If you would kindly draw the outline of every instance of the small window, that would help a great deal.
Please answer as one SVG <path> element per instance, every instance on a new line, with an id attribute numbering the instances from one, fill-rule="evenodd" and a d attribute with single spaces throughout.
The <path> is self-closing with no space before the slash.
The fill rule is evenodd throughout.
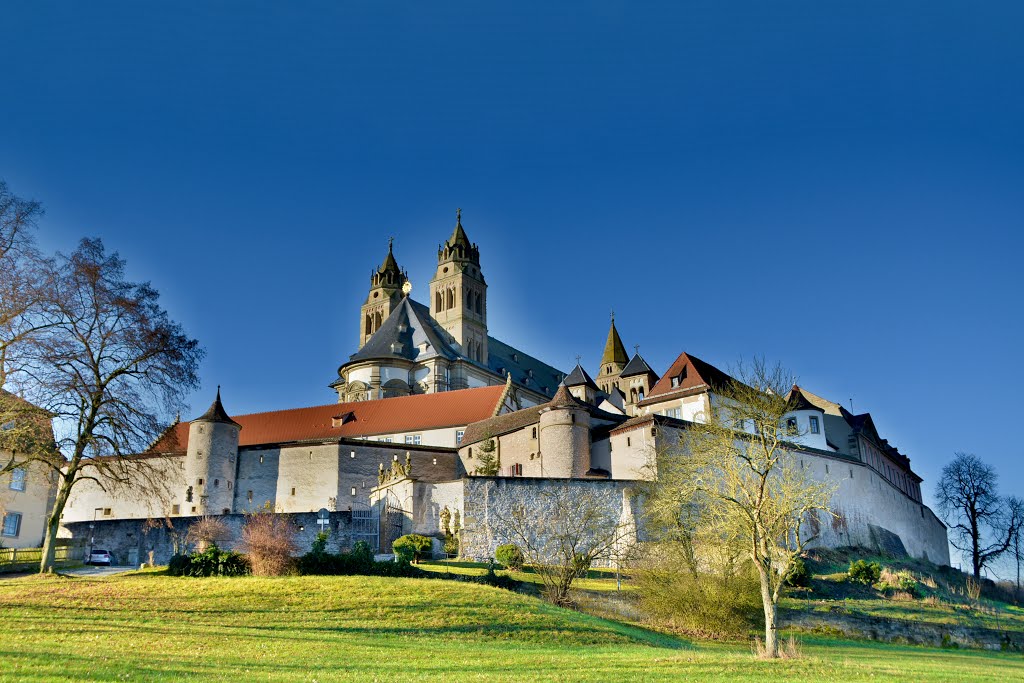
<path id="1" fill-rule="evenodd" d="M 262 464 L 264 461 L 264 455 L 261 453 L 259 456 L 259 462 Z"/>
<path id="2" fill-rule="evenodd" d="M 791 417 L 786 419 L 786 431 L 788 435 L 794 435 L 798 433 L 798 425 L 796 417 Z"/>
<path id="3" fill-rule="evenodd" d="M 576 421 L 576 417 L 575 413 L 572 413 L 571 416 L 571 423 L 573 423 L 573 425 Z"/>
<path id="4" fill-rule="evenodd" d="M 247 494 L 247 502 L 252 504 L 253 500 L 253 491 L 248 489 Z"/>
<path id="5" fill-rule="evenodd" d="M 204 482 L 204 480 L 203 478 L 199 478 L 197 481 L 197 485 L 199 486 L 203 486 Z"/>
<path id="6" fill-rule="evenodd" d="M 214 488 L 219 488 L 219 479 L 215 479 L 213 484 Z"/>
<path id="7" fill-rule="evenodd" d="M 229 508 L 223 508 L 222 510 L 222 514 L 224 515 L 228 515 L 232 513 L 231 512 Z"/>
<path id="8" fill-rule="evenodd" d="M 631 447 L 631 438 L 629 437 L 627 437 L 627 447 Z"/>
<path id="9" fill-rule="evenodd" d="M 172 515 L 176 515 L 180 514 L 180 505 L 172 505 L 172 509 L 171 513 Z"/>
<path id="10" fill-rule="evenodd" d="M 537 427 L 533 427 L 532 430 L 532 438 L 535 439 L 537 438 Z"/>
<path id="11" fill-rule="evenodd" d="M 676 388 L 679 386 L 680 382 L 680 378 L 677 376 L 671 378 L 671 386 L 672 388 Z"/>
<path id="12" fill-rule="evenodd" d="M 17 491 L 25 491 L 26 483 L 26 472 L 25 468 L 15 468 L 11 473 L 10 489 Z"/>
<path id="13" fill-rule="evenodd" d="M 351 496 L 353 496 L 353 497 L 357 495 L 357 490 L 355 486 L 351 487 Z"/>
<path id="14" fill-rule="evenodd" d="M 21 513 L 13 512 L 7 512 L 3 517 L 2 535 L 6 537 L 16 537 L 20 534 Z"/>
<path id="15" fill-rule="evenodd" d="M 826 474 L 828 474 L 830 473 L 830 469 L 828 464 L 826 464 L 825 467 Z"/>
<path id="16" fill-rule="evenodd" d="M 456 433 L 456 441 L 457 445 L 461 445 L 462 441 L 464 437 L 464 430 L 458 430 Z"/>
<path id="17" fill-rule="evenodd" d="M 350 451 L 350 457 L 351 459 L 355 459 L 356 455 L 355 451 Z"/>
<path id="18" fill-rule="evenodd" d="M 816 416 L 810 416 L 809 420 L 810 422 L 810 432 L 813 434 L 820 434 L 820 429 L 819 418 Z"/>
<path id="19" fill-rule="evenodd" d="M 110 508 L 104 508 L 103 512 L 103 516 L 108 516 L 106 517 L 112 516 L 112 509 Z"/>
<path id="20" fill-rule="evenodd" d="M 232 482 L 228 480 L 227 485 L 227 490 L 231 491 L 233 488 Z"/>
<path id="21" fill-rule="evenodd" d="M 293 488 L 291 488 L 291 496 L 295 496 L 296 494 L 296 490 L 293 486 Z"/>
<path id="22" fill-rule="evenodd" d="M 470 460 L 473 456 L 473 451 L 471 446 L 468 450 L 468 454 L 467 456 Z"/>
<path id="23" fill-rule="evenodd" d="M 198 512 L 197 511 L 197 507 L 196 506 L 192 506 L 191 508 L 191 512 L 194 513 Z"/>

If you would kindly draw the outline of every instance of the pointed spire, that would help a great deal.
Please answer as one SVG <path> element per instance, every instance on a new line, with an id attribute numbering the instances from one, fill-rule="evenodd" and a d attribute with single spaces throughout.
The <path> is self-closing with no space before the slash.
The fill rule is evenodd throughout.
<path id="1" fill-rule="evenodd" d="M 609 364 L 618 364 L 623 365 L 627 363 L 629 359 L 623 343 L 615 325 L 614 315 L 614 311 L 611 312 L 611 322 L 606 343 L 601 361 L 602 369 Z"/>
<path id="2" fill-rule="evenodd" d="M 469 248 L 471 244 L 465 231 L 461 223 L 461 208 L 458 208 L 456 214 L 458 220 L 451 237 L 448 241 L 447 246 L 450 248 L 459 245 Z"/>
<path id="3" fill-rule="evenodd" d="M 378 272 L 383 273 L 387 272 L 391 270 L 399 273 L 399 268 L 396 260 L 393 254 L 393 245 L 394 239 L 393 237 L 389 237 L 388 253 L 383 263 Z"/>
<path id="4" fill-rule="evenodd" d="M 222 405 L 220 391 L 220 385 L 218 385 L 216 397 L 214 401 L 205 413 L 192 421 L 197 422 L 209 422 L 233 424 L 237 426 L 242 427 L 238 423 L 231 419 Z"/>

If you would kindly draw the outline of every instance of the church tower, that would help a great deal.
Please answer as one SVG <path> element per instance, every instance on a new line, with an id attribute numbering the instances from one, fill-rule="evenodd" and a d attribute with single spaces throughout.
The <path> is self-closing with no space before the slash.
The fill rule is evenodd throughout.
<path id="1" fill-rule="evenodd" d="M 438 265 L 436 273 L 430 284 L 430 312 L 435 321 L 450 334 L 458 344 L 463 355 L 476 362 L 486 364 L 488 359 L 488 341 L 486 319 L 486 294 L 487 286 L 480 268 L 479 250 L 476 244 L 471 244 L 461 223 L 461 208 L 457 212 L 457 223 L 451 237 L 438 249 Z"/>
<path id="2" fill-rule="evenodd" d="M 622 372 L 629 360 L 623 343 L 615 325 L 614 311 L 611 315 L 611 323 L 596 382 L 601 391 L 611 395 L 613 389 L 618 387 L 618 381 Z"/>
<path id="3" fill-rule="evenodd" d="M 401 301 L 403 285 L 407 282 L 407 276 L 399 267 L 393 255 L 393 239 L 389 239 L 389 251 L 382 265 L 375 271 L 371 273 L 370 288 L 367 299 L 360 311 L 360 335 L 359 348 L 363 347 L 373 333 L 377 331 Z"/>

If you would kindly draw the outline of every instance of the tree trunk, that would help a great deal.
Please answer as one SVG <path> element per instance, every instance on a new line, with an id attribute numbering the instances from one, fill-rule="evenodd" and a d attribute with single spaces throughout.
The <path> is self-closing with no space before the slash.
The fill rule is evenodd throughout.
<path id="1" fill-rule="evenodd" d="M 761 591 L 765 621 L 765 641 L 764 656 L 768 658 L 777 658 L 779 655 L 778 646 L 777 623 L 777 606 L 772 596 L 772 592 L 770 588 L 768 578 L 765 574 L 763 569 L 759 568 Z"/>
<path id="2" fill-rule="evenodd" d="M 68 480 L 68 475 L 63 476 L 59 476 L 60 486 L 46 525 L 43 548 L 40 563 L 40 573 L 46 573 L 52 570 L 54 566 L 56 542 L 62 514 L 70 493 L 70 487 L 73 482 Z"/>

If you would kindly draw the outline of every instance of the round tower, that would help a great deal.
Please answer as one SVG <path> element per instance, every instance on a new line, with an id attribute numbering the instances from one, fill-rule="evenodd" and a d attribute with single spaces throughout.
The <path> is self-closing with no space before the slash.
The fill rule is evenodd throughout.
<path id="1" fill-rule="evenodd" d="M 240 425 L 231 419 L 223 408 L 218 387 L 216 399 L 205 413 L 191 422 L 189 426 L 189 437 L 185 463 L 186 488 L 184 505 L 182 511 L 186 514 L 230 514 L 233 510 L 234 484 L 236 479 Z"/>
<path id="2" fill-rule="evenodd" d="M 563 382 L 559 387 L 553 399 L 541 410 L 539 418 L 539 434 L 544 476 L 561 478 L 584 477 L 590 468 L 590 416 L 585 404 L 573 397 Z"/>

